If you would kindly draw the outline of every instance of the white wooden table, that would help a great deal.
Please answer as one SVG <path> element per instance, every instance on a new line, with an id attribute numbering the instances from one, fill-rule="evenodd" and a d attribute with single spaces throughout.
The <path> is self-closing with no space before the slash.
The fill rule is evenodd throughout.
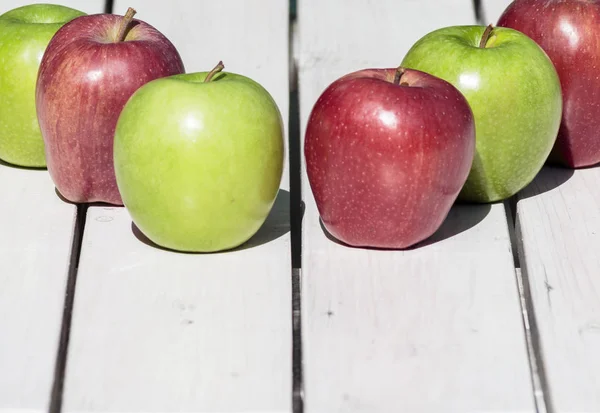
<path id="1" fill-rule="evenodd" d="M 262 83 L 276 99 L 286 120 L 290 155 L 274 210 L 258 235 L 234 252 L 201 255 L 173 253 L 150 246 L 134 229 L 125 208 L 71 205 L 59 199 L 46 170 L 17 169 L 0 163 L 0 354 L 0 412 L 279 412 L 283 413 L 482 412 L 600 412 L 600 168 L 573 171 L 545 168 L 532 185 L 507 203 L 476 206 L 456 205 L 440 230 L 423 246 L 405 251 L 374 251 L 344 247 L 324 236 L 306 176 L 300 172 L 302 135 L 312 105 L 326 86 L 345 73 L 367 67 L 395 67 L 412 44 L 425 33 L 442 26 L 495 22 L 508 1 L 482 0 L 478 22 L 473 0 L 299 0 L 296 18 L 291 23 L 286 0 L 236 0 L 206 1 L 114 0 L 113 11 L 122 14 L 129 5 L 137 9 L 137 16 L 163 31 L 179 49 L 188 72 L 208 70 L 221 58 L 229 70 L 247 75 Z M 61 2 L 92 14 L 107 9 L 104 0 L 65 0 Z M 28 2 L 20 0 L 2 0 L 0 12 Z M 300 183 L 304 208 L 298 206 Z"/>

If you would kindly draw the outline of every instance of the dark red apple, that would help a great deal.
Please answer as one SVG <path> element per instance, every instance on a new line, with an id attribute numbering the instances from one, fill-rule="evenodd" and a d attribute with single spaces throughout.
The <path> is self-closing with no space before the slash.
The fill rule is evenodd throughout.
<path id="1" fill-rule="evenodd" d="M 466 180 L 473 161 L 475 146 L 475 129 L 472 111 L 463 95 L 448 82 L 420 71 L 399 68 L 395 69 L 367 69 L 349 74 L 335 81 L 321 95 L 313 108 L 307 126 L 304 148 L 308 179 L 324 226 L 337 239 L 352 246 L 397 249 L 409 247 L 431 236 L 442 224 Z"/>
<path id="2" fill-rule="evenodd" d="M 178 51 L 166 37 L 149 24 L 133 18 L 134 10 L 130 9 L 125 17 L 109 14 L 96 14 L 74 19 L 59 29 L 50 42 L 41 61 L 36 90 L 36 104 L 39 123 L 44 141 L 48 170 L 59 192 L 69 201 L 78 203 L 91 202 L 104 202 L 123 205 L 117 186 L 113 164 L 113 143 L 115 127 L 121 111 L 129 97 L 142 85 L 157 78 L 183 73 L 184 67 Z"/>
<path id="3" fill-rule="evenodd" d="M 563 106 L 562 121 L 557 139 L 548 161 L 575 168 L 589 166 L 600 162 L 600 30 L 600 0 L 516 0 L 504 11 L 498 22 L 498 26 L 513 28 L 525 34 L 537 42 L 548 55 L 555 67 L 560 79 L 563 97 Z"/>

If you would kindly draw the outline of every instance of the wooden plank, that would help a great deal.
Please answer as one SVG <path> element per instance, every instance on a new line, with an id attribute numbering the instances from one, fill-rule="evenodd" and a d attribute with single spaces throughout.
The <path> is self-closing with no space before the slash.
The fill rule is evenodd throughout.
<path id="1" fill-rule="evenodd" d="M 4 189 L 0 209 L 0 411 L 13 408 L 43 411 L 49 406 L 60 333 L 74 222 L 76 208 L 59 199 L 49 176 L 45 170 L 27 170 L 0 164 L 0 186 Z"/>
<path id="2" fill-rule="evenodd" d="M 57 195 L 47 171 L 17 168 L 0 162 L 0 187 L 4 188 L 0 207 L 0 411 L 26 410 L 37 412 L 47 411 L 50 402 L 60 335 L 76 209 L 74 205 L 63 202 Z M 101 12 L 104 8 L 104 1 L 65 0 L 61 4 L 87 12 Z M 32 2 L 19 0 L 3 0 L 0 7 L 0 14 Z"/>
<path id="3" fill-rule="evenodd" d="M 517 217 L 521 243 L 521 265 L 528 280 L 541 343 L 541 354 L 552 401 L 555 412 L 585 412 L 600 411 L 600 314 L 600 255 L 598 251 L 600 232 L 600 191 L 597 186 L 600 179 L 600 169 L 594 168 L 575 171 L 545 167 L 533 183 L 520 194 L 517 206 Z"/>
<path id="4" fill-rule="evenodd" d="M 290 322 L 290 271 L 288 230 L 289 220 L 286 202 L 282 198 L 268 224 L 251 244 L 233 252 L 206 255 L 180 254 L 155 248 L 138 239 L 132 230 L 131 220 L 125 209 L 94 207 L 89 210 L 77 283 L 65 387 L 65 411 L 90 411 L 103 412 L 126 411 L 186 411 L 205 412 L 228 411 L 289 411 L 291 397 Z"/>
<path id="5" fill-rule="evenodd" d="M 299 63 L 301 71 L 312 68 L 332 70 L 333 75 L 342 75 L 344 71 L 376 66 L 395 67 L 399 65 L 407 51 L 416 41 L 429 32 L 442 27 L 465 24 L 476 24 L 474 11 L 471 0 L 453 0 L 416 2 L 411 0 L 385 1 L 353 0 L 320 2 L 316 0 L 306 0 L 298 4 L 299 21 L 300 49 Z"/>
<path id="6" fill-rule="evenodd" d="M 527 353 L 506 216 L 502 204 L 482 206 L 462 205 L 454 208 L 440 231 L 422 247 L 405 251 L 381 251 L 347 248 L 327 238 L 320 226 L 316 208 L 307 177 L 303 175 L 303 195 L 306 205 L 303 229 L 302 323 L 304 358 L 304 404 L 306 413 L 331 412 L 534 411 L 534 405 Z M 340 75 L 366 67 L 395 67 L 414 41 L 430 30 L 447 25 L 475 23 L 470 1 L 441 2 L 379 1 L 376 6 L 368 1 L 329 1 L 305 0 L 299 3 L 301 124 L 305 126 L 312 106 L 323 89 Z"/>
<path id="7" fill-rule="evenodd" d="M 491 23 L 495 25 L 498 21 L 499 18 L 504 11 L 512 2 L 512 0 L 482 0 L 483 18 L 486 20 L 481 23 L 484 24 L 489 24 Z"/>
<path id="8" fill-rule="evenodd" d="M 124 208 L 91 207 L 88 213 L 77 282 L 65 385 L 63 412 L 174 411 L 213 412 L 291 412 L 291 353 L 291 277 L 288 179 L 285 171 L 282 189 L 268 222 L 249 243 L 234 251 L 216 254 L 179 254 L 149 246 L 133 234 L 130 216 Z M 221 58 L 227 69 L 251 76 L 264 84 L 278 102 L 287 125 L 288 84 L 287 3 L 277 0 L 235 0 L 195 3 L 184 1 L 142 1 L 127 3 L 117 0 L 114 11 L 122 13 L 129 4 L 139 12 L 136 16 L 163 31 L 181 50 L 188 72 L 209 69 Z"/>

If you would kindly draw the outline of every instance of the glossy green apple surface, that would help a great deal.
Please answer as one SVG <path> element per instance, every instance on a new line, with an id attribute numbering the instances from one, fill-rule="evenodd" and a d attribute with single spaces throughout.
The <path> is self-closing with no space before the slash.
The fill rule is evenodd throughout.
<path id="1" fill-rule="evenodd" d="M 125 106 L 119 118 L 115 134 L 114 155 L 116 179 L 123 201 L 136 225 L 149 239 L 160 246 L 179 251 L 212 252 L 234 248 L 245 242 L 255 234 L 267 217 L 277 195 L 282 175 L 284 156 L 283 124 L 279 109 L 269 93 L 255 81 L 241 75 L 223 72 L 217 74 L 208 82 L 204 82 L 207 72 L 171 76 L 152 81 L 138 89 Z"/>
<path id="2" fill-rule="evenodd" d="M 43 55 L 50 40 L 61 26 L 73 19 L 86 14 L 77 10 L 55 4 L 34 4 L 14 9 L 0 15 L 0 159 L 13 164 L 30 167 L 46 167 L 43 141 L 37 119 L 35 104 L 35 92 L 38 70 Z"/>
<path id="3" fill-rule="evenodd" d="M 543 166 L 556 140 L 561 118 L 562 100 L 559 78 L 553 65 L 543 50 L 528 37 L 517 31 L 505 28 L 493 28 L 487 41 L 480 45 L 486 26 L 457 26 L 439 29 L 428 34 L 415 43 L 402 61 L 402 66 L 424 71 L 452 83 L 465 96 L 473 111 L 476 128 L 476 153 L 468 179 L 459 196 L 461 200 L 476 202 L 492 202 L 505 199 L 515 194 L 531 182 Z"/>

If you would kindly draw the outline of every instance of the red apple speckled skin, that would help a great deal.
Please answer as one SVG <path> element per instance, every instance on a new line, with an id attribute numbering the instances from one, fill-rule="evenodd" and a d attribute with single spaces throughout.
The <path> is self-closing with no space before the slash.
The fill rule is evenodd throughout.
<path id="1" fill-rule="evenodd" d="M 508 7 L 498 21 L 498 26 L 513 28 L 525 34 L 537 42 L 548 55 L 557 70 L 561 83 L 563 98 L 563 106 L 562 121 L 557 139 L 549 159 L 550 163 L 557 163 L 574 168 L 589 166 L 600 162 L 600 0 L 517 0 Z"/>
<path id="2" fill-rule="evenodd" d="M 406 69 L 398 85 L 393 83 L 396 69 L 366 69 L 345 76 L 332 83 L 322 94 L 313 108 L 307 126 L 304 149 L 308 179 L 324 226 L 337 239 L 351 246 L 396 249 L 409 247 L 429 237 L 440 227 L 466 180 L 473 161 L 475 146 L 475 127 L 471 109 L 463 95 L 448 82 L 422 72 Z"/>
<path id="3" fill-rule="evenodd" d="M 97 14 L 78 18 L 63 26 L 51 40 L 42 59 L 36 90 L 36 104 L 39 123 L 44 141 L 48 170 L 59 192 L 68 200 L 75 203 L 100 202 L 122 205 L 122 201 L 117 187 L 113 163 L 113 146 L 114 132 L 119 115 L 128 98 L 141 86 L 154 79 L 184 72 L 184 66 L 178 52 L 168 39 L 151 26 L 139 20 L 133 20 L 125 41 L 115 42 L 122 16 L 106 14 Z"/>

